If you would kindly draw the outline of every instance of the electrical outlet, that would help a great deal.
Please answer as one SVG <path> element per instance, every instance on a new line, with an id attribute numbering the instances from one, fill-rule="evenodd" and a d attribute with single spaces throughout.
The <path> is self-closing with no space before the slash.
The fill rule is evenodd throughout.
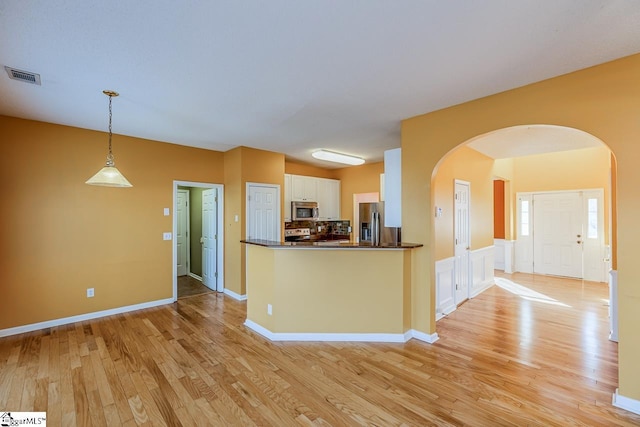
<path id="1" fill-rule="evenodd" d="M 272 315 L 272 306 L 273 305 L 269 304 L 267 306 L 267 313 L 268 315 Z"/>
<path id="2" fill-rule="evenodd" d="M 164 232 L 163 235 L 163 240 L 168 241 L 166 240 L 171 240 L 172 238 L 172 233 L 170 232 Z"/>
<path id="3" fill-rule="evenodd" d="M 87 298 L 91 298 L 94 297 L 94 288 L 87 288 L 86 295 L 87 293 Z"/>

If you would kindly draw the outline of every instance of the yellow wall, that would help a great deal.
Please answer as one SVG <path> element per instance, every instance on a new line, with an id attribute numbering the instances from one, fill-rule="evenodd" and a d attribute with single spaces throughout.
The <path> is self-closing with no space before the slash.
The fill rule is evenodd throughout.
<path id="1" fill-rule="evenodd" d="M 241 169 L 242 165 L 241 160 L 242 148 L 238 147 L 224 153 L 224 180 L 225 184 L 224 199 L 225 220 L 224 243 L 225 251 L 224 262 L 225 266 L 224 271 L 225 288 L 239 295 L 243 295 L 243 281 L 241 249 L 242 249 L 240 242 L 244 235 L 244 229 L 245 217 L 243 201 L 243 196 L 245 191 L 242 179 Z M 238 221 L 235 220 L 237 215 Z"/>
<path id="2" fill-rule="evenodd" d="M 305 164 L 288 161 L 285 161 L 285 173 L 290 174 L 316 177 L 332 179 L 336 179 L 336 169 L 328 169 Z"/>
<path id="3" fill-rule="evenodd" d="M 247 318 L 275 333 L 388 333 L 401 334 L 410 329 L 410 306 L 409 302 L 410 286 L 410 250 L 306 249 L 276 249 L 247 245 L 249 263 L 248 282 Z M 272 315 L 267 314 L 267 304 L 272 304 Z"/>
<path id="4" fill-rule="evenodd" d="M 134 188 L 122 189 L 89 186 L 83 183 L 105 165 L 108 138 L 106 133 L 0 116 L 0 172 L 4 187 L 2 222 L 0 280 L 4 305 L 0 313 L 0 329 L 24 325 L 172 297 L 172 241 L 162 241 L 162 233 L 173 230 L 172 216 L 163 216 L 163 208 L 169 207 L 173 215 L 173 180 L 179 180 L 214 183 L 223 183 L 223 153 L 115 135 L 112 140 L 116 164 Z M 90 287 L 95 288 L 95 297 L 88 299 L 85 290 Z"/>
<path id="5" fill-rule="evenodd" d="M 283 154 L 244 147 L 239 147 L 225 152 L 225 222 L 226 226 L 225 245 L 225 288 L 240 295 L 246 295 L 246 257 L 244 245 L 239 242 L 246 237 L 246 208 L 247 194 L 246 189 L 247 183 L 258 183 L 279 185 L 282 193 L 284 184 L 284 171 L 285 163 Z M 234 221 L 237 214 L 238 222 Z"/>
<path id="6" fill-rule="evenodd" d="M 434 206 L 442 208 L 442 216 L 435 219 L 435 259 L 438 260 L 454 256 L 453 238 L 454 234 L 454 179 L 470 182 L 471 202 L 470 209 L 471 249 L 477 249 L 493 245 L 493 182 L 492 177 L 494 160 L 468 147 L 462 147 L 455 150 L 444 159 L 438 168 L 433 180 L 433 190 Z M 425 223 L 435 216 L 435 207 L 426 215 L 422 216 Z M 404 235 L 402 240 L 409 241 Z"/>
<path id="7" fill-rule="evenodd" d="M 353 195 L 361 193 L 380 192 L 380 174 L 384 173 L 384 162 L 379 162 L 359 166 L 336 169 L 336 179 L 341 179 L 341 213 L 342 219 L 347 219 L 353 221 Z"/>
<path id="8" fill-rule="evenodd" d="M 640 241 L 640 229 L 637 225 L 637 219 L 640 214 L 640 199 L 637 195 L 637 186 L 640 181 L 640 169 L 637 164 L 640 157 L 640 87 L 637 82 L 640 71 L 640 55 L 635 55 L 580 71 L 402 121 L 403 240 L 425 243 L 424 247 L 412 251 L 414 272 L 412 286 L 413 328 L 429 333 L 435 332 L 434 289 L 435 233 L 433 220 L 429 226 L 424 224 L 424 212 L 433 212 L 431 175 L 441 158 L 452 149 L 474 137 L 492 131 L 522 124 L 547 124 L 571 127 L 585 131 L 601 139 L 612 149 L 617 161 L 617 225 L 619 229 L 617 244 L 613 249 L 617 259 L 619 287 L 619 370 L 620 394 L 640 401 L 640 337 L 634 329 L 640 321 L 640 266 L 637 260 L 638 251 L 636 242 Z"/>
<path id="9" fill-rule="evenodd" d="M 516 192 L 553 191 L 592 189 L 604 189 L 604 223 L 609 224 L 609 211 L 608 207 L 610 202 L 609 180 L 611 167 L 610 162 L 611 153 L 607 146 L 593 148 L 521 157 L 513 159 L 514 171 L 514 177 L 512 183 L 512 200 L 515 204 Z M 609 229 L 605 226 L 605 242 L 609 244 Z M 517 220 L 515 213 L 513 217 Z"/>

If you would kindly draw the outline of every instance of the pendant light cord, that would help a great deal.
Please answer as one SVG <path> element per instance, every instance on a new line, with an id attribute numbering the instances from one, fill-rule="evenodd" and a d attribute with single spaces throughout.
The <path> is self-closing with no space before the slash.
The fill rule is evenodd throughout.
<path id="1" fill-rule="evenodd" d="M 112 96 L 113 95 L 109 94 L 109 125 L 108 127 L 109 131 L 108 152 L 107 159 L 107 163 L 106 165 L 111 167 L 114 166 L 114 157 L 112 153 Z"/>

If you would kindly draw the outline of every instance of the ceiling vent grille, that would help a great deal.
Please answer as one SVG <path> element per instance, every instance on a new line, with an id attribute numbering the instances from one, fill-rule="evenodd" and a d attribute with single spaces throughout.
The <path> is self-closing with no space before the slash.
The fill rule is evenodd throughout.
<path id="1" fill-rule="evenodd" d="M 11 79 L 20 81 L 32 84 L 41 85 L 41 79 L 39 74 L 17 69 L 6 66 L 4 67 L 8 74 Z"/>

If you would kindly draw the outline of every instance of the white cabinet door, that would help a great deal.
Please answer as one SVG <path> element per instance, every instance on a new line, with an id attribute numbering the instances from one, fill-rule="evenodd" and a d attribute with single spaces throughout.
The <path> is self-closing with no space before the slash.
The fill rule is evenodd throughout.
<path id="1" fill-rule="evenodd" d="M 317 201 L 317 178 L 305 176 L 293 175 L 291 176 L 292 184 L 292 192 L 291 196 L 293 201 Z"/>
<path id="2" fill-rule="evenodd" d="M 291 212 L 292 190 L 292 175 L 286 173 L 284 176 L 284 213 L 283 217 L 285 222 L 291 222 Z"/>
<path id="3" fill-rule="evenodd" d="M 341 216 L 340 209 L 340 181 L 338 180 L 318 178 L 318 197 L 320 220 L 339 220 Z"/>

